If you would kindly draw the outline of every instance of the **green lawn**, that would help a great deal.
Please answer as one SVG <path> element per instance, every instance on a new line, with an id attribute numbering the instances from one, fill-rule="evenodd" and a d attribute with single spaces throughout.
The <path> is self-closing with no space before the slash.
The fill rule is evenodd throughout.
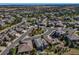
<path id="1" fill-rule="evenodd" d="M 63 53 L 66 55 L 79 55 L 79 49 L 73 48 L 71 48 L 69 52 Z"/>
<path id="2" fill-rule="evenodd" d="M 31 33 L 29 34 L 32 36 L 44 33 L 45 30 L 41 28 L 36 28 L 38 29 L 33 29 Z"/>
<path id="3" fill-rule="evenodd" d="M 75 33 L 79 35 L 79 31 L 77 32 Z"/>

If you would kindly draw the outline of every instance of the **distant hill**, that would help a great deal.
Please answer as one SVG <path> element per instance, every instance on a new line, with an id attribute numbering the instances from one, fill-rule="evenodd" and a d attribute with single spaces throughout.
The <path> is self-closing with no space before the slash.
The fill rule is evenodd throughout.
<path id="1" fill-rule="evenodd" d="M 33 6 L 58 6 L 62 7 L 67 6 L 73 6 L 78 7 L 79 5 L 79 4 L 72 4 L 64 3 L 66 4 L 62 3 L 59 4 L 57 3 L 52 4 L 54 3 L 2 3 L 1 2 L 0 7 L 20 7 Z"/>

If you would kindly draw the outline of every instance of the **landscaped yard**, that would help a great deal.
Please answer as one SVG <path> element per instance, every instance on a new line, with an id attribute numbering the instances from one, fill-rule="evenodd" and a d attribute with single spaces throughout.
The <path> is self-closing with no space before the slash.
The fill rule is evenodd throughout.
<path id="1" fill-rule="evenodd" d="M 31 33 L 28 35 L 32 36 L 44 33 L 45 31 L 45 30 L 41 28 L 36 28 L 38 29 L 33 29 Z"/>
<path id="2" fill-rule="evenodd" d="M 7 28 L 17 24 L 18 22 L 19 24 L 22 20 L 18 18 L 17 18 L 15 19 L 14 20 L 14 21 L 10 23 L 6 23 L 4 26 L 0 26 L 0 31 L 1 31 Z"/>
<path id="3" fill-rule="evenodd" d="M 71 48 L 69 52 L 63 53 L 66 55 L 79 55 L 79 50 L 75 48 Z"/>
<path id="4" fill-rule="evenodd" d="M 79 35 L 79 31 L 75 33 L 77 34 L 78 35 Z"/>

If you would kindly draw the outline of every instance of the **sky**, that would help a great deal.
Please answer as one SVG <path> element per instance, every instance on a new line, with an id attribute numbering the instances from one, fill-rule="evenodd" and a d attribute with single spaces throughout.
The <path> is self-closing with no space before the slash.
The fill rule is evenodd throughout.
<path id="1" fill-rule="evenodd" d="M 0 0 L 0 3 L 79 3 L 79 0 Z"/>
<path id="2" fill-rule="evenodd" d="M 0 5 L 79 5 L 79 3 L 0 3 Z"/>

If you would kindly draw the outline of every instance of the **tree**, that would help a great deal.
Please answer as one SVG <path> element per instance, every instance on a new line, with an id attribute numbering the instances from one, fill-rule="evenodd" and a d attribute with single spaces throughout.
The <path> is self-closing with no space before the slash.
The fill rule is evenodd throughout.
<path id="1" fill-rule="evenodd" d="M 1 49 L 0 52 L 2 51 Z"/>
<path id="2" fill-rule="evenodd" d="M 7 46 L 6 42 L 4 42 L 0 45 L 3 46 L 7 47 L 5 46 Z"/>
<path id="3" fill-rule="evenodd" d="M 16 53 L 16 48 L 11 48 L 10 50 L 10 54 L 15 55 Z"/>
<path id="4" fill-rule="evenodd" d="M 41 35 L 41 38 L 44 38 L 44 35 Z"/>
<path id="5" fill-rule="evenodd" d="M 36 50 L 34 47 L 33 50 L 31 52 L 32 55 L 35 55 L 37 51 Z"/>

